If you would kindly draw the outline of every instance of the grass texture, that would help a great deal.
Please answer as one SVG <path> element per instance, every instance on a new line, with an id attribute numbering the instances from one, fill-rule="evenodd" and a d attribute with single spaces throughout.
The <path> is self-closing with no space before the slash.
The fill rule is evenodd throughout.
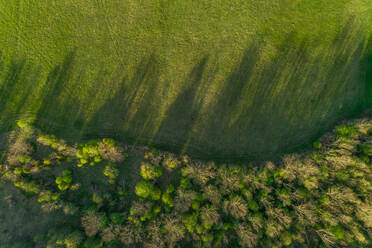
<path id="1" fill-rule="evenodd" d="M 19 0 L 0 2 L 0 129 L 5 132 L 13 127 L 16 119 L 33 116 L 38 127 L 64 138 L 79 139 L 108 136 L 135 144 L 146 144 L 177 152 L 185 152 L 199 158 L 230 159 L 241 158 L 267 159 L 281 153 L 291 151 L 314 140 L 337 121 L 357 112 L 371 101 L 371 73 L 366 75 L 368 40 L 371 18 L 371 0 L 308 1 L 278 0 L 228 1 L 214 0 L 192 1 L 176 0 L 172 1 L 128 0 Z"/>

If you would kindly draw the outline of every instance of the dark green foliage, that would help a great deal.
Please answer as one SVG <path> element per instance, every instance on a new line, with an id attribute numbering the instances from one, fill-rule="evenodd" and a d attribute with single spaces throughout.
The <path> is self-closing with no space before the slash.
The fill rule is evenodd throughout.
<path id="1" fill-rule="evenodd" d="M 96 237 L 91 237 L 89 238 L 84 242 L 82 247 L 85 248 L 102 248 L 103 246 L 103 241 L 100 239 Z"/>

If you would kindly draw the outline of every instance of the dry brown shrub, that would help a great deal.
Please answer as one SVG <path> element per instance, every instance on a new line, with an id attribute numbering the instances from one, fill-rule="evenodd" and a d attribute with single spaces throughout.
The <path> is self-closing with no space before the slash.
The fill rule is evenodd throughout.
<path id="1" fill-rule="evenodd" d="M 163 220 L 163 227 L 165 231 L 165 235 L 164 237 L 167 243 L 170 247 L 173 247 L 176 243 L 184 238 L 186 232 L 184 227 L 180 220 L 180 219 L 175 216 L 165 216 Z"/>
<path id="2" fill-rule="evenodd" d="M 112 147 L 107 145 L 102 142 L 99 142 L 98 144 L 98 148 L 99 152 L 103 159 L 114 163 L 118 163 L 124 160 L 125 156 L 124 154 L 124 150 L 122 148 L 115 146 Z"/>
<path id="3" fill-rule="evenodd" d="M 135 226 L 130 223 L 126 223 L 126 225 L 121 227 L 120 230 L 119 237 L 121 242 L 125 245 L 131 245 L 140 243 L 142 240 L 142 233 L 140 228 Z"/>
<path id="4" fill-rule="evenodd" d="M 196 163 L 190 164 L 183 168 L 183 174 L 187 177 L 191 179 L 197 184 L 202 185 L 202 186 L 207 184 L 210 180 L 215 178 L 216 176 L 216 165 L 212 162 L 211 162 L 207 164 L 203 164 L 198 162 Z"/>
<path id="5" fill-rule="evenodd" d="M 221 201 L 221 197 L 220 193 L 217 188 L 213 185 L 208 185 L 203 188 L 204 197 L 212 203 L 213 205 L 218 206 L 219 206 Z"/>
<path id="6" fill-rule="evenodd" d="M 356 217 L 363 222 L 364 226 L 367 228 L 372 228 L 372 204 L 370 204 L 362 203 L 357 206 Z"/>
<path id="7" fill-rule="evenodd" d="M 237 219 L 244 219 L 248 213 L 247 203 L 244 201 L 242 197 L 238 196 L 236 196 L 229 200 L 225 200 L 223 204 L 223 210 L 226 214 L 230 214 L 232 216 Z"/>
<path id="8" fill-rule="evenodd" d="M 175 206 L 174 206 L 176 210 L 182 213 L 187 211 L 191 208 L 192 202 L 197 196 L 197 193 L 193 191 L 189 190 L 178 189 L 176 193 L 175 204 Z"/>
<path id="9" fill-rule="evenodd" d="M 86 235 L 89 237 L 96 235 L 99 231 L 102 225 L 102 219 L 103 215 L 94 211 L 88 211 L 81 219 L 81 223 L 85 230 Z"/>
<path id="10" fill-rule="evenodd" d="M 202 207 L 200 213 L 200 217 L 203 223 L 210 225 L 216 225 L 220 219 L 220 216 L 216 208 L 216 207 L 210 205 L 206 205 Z"/>
<path id="11" fill-rule="evenodd" d="M 161 232 L 161 228 L 160 223 L 156 222 L 158 221 L 152 220 L 146 227 L 147 239 L 148 239 L 144 246 L 150 248 L 154 247 L 155 248 L 160 248 L 165 247 L 164 237 L 162 236 Z"/>
<path id="12" fill-rule="evenodd" d="M 133 216 L 139 217 L 144 215 L 150 211 L 151 211 L 151 203 L 149 202 L 147 202 L 133 201 L 131 206 L 130 211 Z"/>
<path id="13" fill-rule="evenodd" d="M 314 225 L 318 222 L 319 218 L 314 205 L 310 203 L 305 203 L 305 204 L 294 206 L 293 207 L 294 209 L 299 222 L 300 223 L 303 225 Z"/>
<path id="14" fill-rule="evenodd" d="M 110 242 L 116 238 L 116 237 L 120 232 L 116 227 L 115 229 L 113 225 L 109 225 L 107 228 L 102 231 L 101 236 L 103 241 L 107 243 Z"/>
<path id="15" fill-rule="evenodd" d="M 329 248 L 334 247 L 335 243 L 336 243 L 334 234 L 327 230 L 323 229 L 319 230 L 316 230 L 316 232 L 325 245 Z"/>
<path id="16" fill-rule="evenodd" d="M 240 190 L 241 177 L 237 174 L 231 174 L 228 170 L 222 169 L 220 170 L 219 170 L 217 182 L 222 193 L 225 194 L 229 194 Z"/>
<path id="17" fill-rule="evenodd" d="M 248 247 L 246 248 L 256 247 L 257 243 L 258 243 L 258 239 L 257 235 L 250 231 L 249 232 L 249 227 L 248 225 L 244 223 L 239 223 L 236 228 L 236 232 L 239 238 L 239 243 L 241 246 L 242 247 Z"/>
<path id="18" fill-rule="evenodd" d="M 255 231 L 258 232 L 263 228 L 263 219 L 255 216 L 248 216 L 247 218 L 250 223 Z"/>
<path id="19" fill-rule="evenodd" d="M 23 154 L 27 155 L 32 154 L 33 150 L 32 145 L 28 144 L 26 139 L 19 132 L 15 131 L 14 131 L 10 133 L 9 138 L 9 144 L 7 156 L 7 162 L 11 165 L 19 165 L 20 163 L 18 157 L 18 155 Z"/>

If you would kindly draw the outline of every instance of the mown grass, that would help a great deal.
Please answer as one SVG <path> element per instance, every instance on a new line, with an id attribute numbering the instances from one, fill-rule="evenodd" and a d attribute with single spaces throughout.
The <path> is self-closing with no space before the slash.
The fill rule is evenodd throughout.
<path id="1" fill-rule="evenodd" d="M 178 152 L 186 152 L 197 157 L 226 159 L 241 158 L 268 159 L 277 154 L 290 151 L 313 140 L 340 119 L 358 112 L 369 100 L 366 87 L 364 60 L 367 48 L 369 23 L 371 16 L 371 0 L 344 0 L 335 2 L 315 1 L 219 1 L 211 0 L 197 1 L 117 1 L 92 0 L 88 1 L 41 1 L 0 2 L 0 49 L 2 53 L 0 63 L 0 129 L 7 130 L 14 124 L 14 120 L 29 115 L 35 116 L 37 125 L 43 129 L 71 139 L 99 136 L 110 136 L 133 143 L 149 144 Z"/>

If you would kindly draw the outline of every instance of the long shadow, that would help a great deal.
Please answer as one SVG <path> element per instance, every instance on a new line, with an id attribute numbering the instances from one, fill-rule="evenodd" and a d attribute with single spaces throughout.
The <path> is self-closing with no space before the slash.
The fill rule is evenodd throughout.
<path id="1" fill-rule="evenodd" d="M 240 60 L 227 78 L 218 86 L 214 77 L 218 74 L 218 67 L 213 65 L 211 57 L 205 57 L 192 68 L 182 85 L 184 87 L 164 112 L 162 108 L 169 97 L 168 92 L 169 82 L 162 79 L 162 65 L 154 54 L 145 58 L 136 66 L 133 75 L 127 75 L 126 68 L 118 68 L 117 77 L 111 81 L 109 86 L 101 83 L 107 81 L 105 69 L 98 70 L 93 80 L 84 83 L 85 68 L 75 69 L 78 65 L 76 51 L 69 53 L 61 64 L 52 69 L 44 81 L 40 80 L 40 72 L 22 60 L 9 60 L 0 55 L 0 127 L 4 128 L 11 118 L 15 120 L 25 109 L 30 109 L 29 103 L 36 100 L 40 102 L 36 116 L 36 125 L 45 131 L 64 138 L 75 140 L 108 136 L 127 142 L 151 145 L 175 152 L 184 152 L 199 158 L 224 160 L 261 159 L 271 159 L 284 153 L 293 151 L 315 139 L 342 118 L 348 117 L 358 112 L 364 107 L 372 105 L 372 37 L 369 42 L 369 53 L 365 56 L 366 39 L 363 29 L 350 18 L 333 42 L 329 47 L 319 48 L 316 43 L 299 38 L 296 33 L 289 34 L 276 49 L 269 59 L 262 60 L 265 44 L 253 43 L 248 45 Z M 219 87 L 216 94 L 212 96 L 209 89 L 212 84 L 214 88 Z M 42 94 L 36 97 L 33 93 L 41 87 Z M 103 102 L 95 113 L 99 101 Z M 85 94 L 84 98 L 78 95 Z"/>
<path id="2" fill-rule="evenodd" d="M 41 105 L 37 113 L 35 124 L 46 132 L 54 133 L 58 136 L 69 135 L 67 136 L 72 136 L 76 133 L 71 133 L 72 127 L 78 117 L 80 109 L 80 105 L 78 100 L 71 89 L 79 86 L 73 84 L 72 78 L 74 67 L 74 63 L 76 55 L 76 49 L 66 55 L 62 63 L 54 67 L 48 75 L 46 80 L 40 97 L 41 101 Z"/>
<path id="3" fill-rule="evenodd" d="M 19 59 L 2 56 L 0 51 L 0 130 L 5 131 L 10 130 L 14 125 L 17 119 L 26 117 L 24 115 L 31 115 L 30 111 L 32 111 L 32 100 L 35 96 L 35 92 L 38 86 L 40 78 L 40 71 L 38 68 L 34 68 L 30 63 L 26 63 L 25 59 Z"/>
<path id="4" fill-rule="evenodd" d="M 194 126 L 199 114 L 203 101 L 199 98 L 197 96 L 198 91 L 201 90 L 203 81 L 203 75 L 206 68 L 208 57 L 204 57 L 196 66 L 194 66 L 183 85 L 185 85 L 185 89 L 181 91 L 177 97 L 168 109 L 162 122 L 156 134 L 153 139 L 153 145 L 156 145 L 162 148 L 176 152 L 181 152 L 185 145 Z"/>
<path id="5" fill-rule="evenodd" d="M 158 114 L 160 97 L 156 94 L 159 84 L 160 66 L 154 54 L 147 58 L 143 58 L 137 67 L 134 74 L 130 80 L 125 75 L 121 81 L 119 88 L 112 97 L 108 99 L 85 126 L 83 136 L 87 138 L 107 136 L 128 140 L 133 143 L 136 142 L 137 137 L 141 137 L 144 133 L 149 132 L 154 128 L 153 123 Z"/>
<path id="6" fill-rule="evenodd" d="M 364 60 L 363 63 L 364 67 L 365 65 L 365 69 L 366 75 L 365 73 L 366 80 L 366 84 L 365 89 L 366 87 L 365 96 L 365 105 L 367 108 L 372 107 L 372 35 L 370 35 L 368 42 L 366 55 Z"/>
<path id="7" fill-rule="evenodd" d="M 297 34 L 291 34 L 285 39 L 275 55 L 269 62 L 264 65 L 262 70 L 252 70 L 252 65 L 256 63 L 258 49 L 248 47 L 242 60 L 228 79 L 217 100 L 209 106 L 208 112 L 209 117 L 203 128 L 196 133 L 193 141 L 188 147 L 187 152 L 206 159 L 211 158 L 224 160 L 259 159 L 274 159 L 284 153 L 293 151 L 315 139 L 341 119 L 359 113 L 363 104 L 364 80 L 360 75 L 361 68 L 357 66 L 363 56 L 365 41 L 362 32 L 354 32 L 356 28 L 351 18 L 329 48 L 322 50 L 317 56 L 311 55 L 316 45 L 304 40 L 299 44 L 295 43 Z M 203 147 L 202 153 L 193 143 Z"/>

